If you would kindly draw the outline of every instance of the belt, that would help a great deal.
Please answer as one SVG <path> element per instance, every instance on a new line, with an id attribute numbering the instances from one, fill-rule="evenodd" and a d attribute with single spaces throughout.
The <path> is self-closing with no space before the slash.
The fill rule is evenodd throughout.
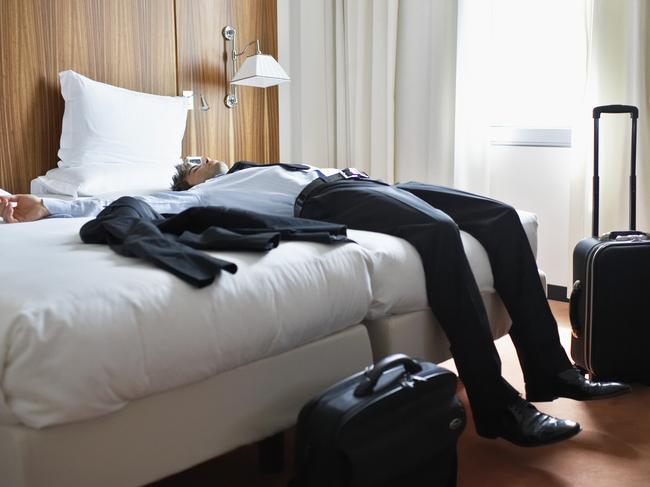
<path id="1" fill-rule="evenodd" d="M 321 175 L 306 186 L 305 186 L 296 199 L 294 205 L 294 216 L 300 216 L 303 206 L 309 195 L 322 186 L 335 181 L 350 179 L 360 180 L 361 179 L 370 179 L 367 173 L 358 170 L 354 168 L 345 168 L 334 174 L 327 176 Z"/>

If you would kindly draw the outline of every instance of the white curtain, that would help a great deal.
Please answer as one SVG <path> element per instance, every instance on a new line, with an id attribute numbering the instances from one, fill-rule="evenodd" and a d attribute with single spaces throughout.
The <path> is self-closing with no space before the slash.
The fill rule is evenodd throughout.
<path id="1" fill-rule="evenodd" d="M 288 69 L 292 82 L 280 87 L 280 137 L 281 159 L 287 161 L 300 161 L 327 167 L 356 167 L 382 179 L 392 180 L 394 172 L 394 104 L 396 44 L 398 0 L 358 1 L 334 0 L 280 0 L 278 4 L 279 20 L 279 61 Z"/>
<path id="2" fill-rule="evenodd" d="M 649 155 L 650 125 L 647 119 L 650 115 L 650 67 L 647 60 L 650 35 L 647 30 L 650 10 L 645 0 L 588 0 L 586 11 L 586 35 L 588 58 L 586 63 L 587 79 L 584 109 L 578 116 L 573 130 L 576 159 L 573 166 L 571 188 L 570 242 L 575 242 L 591 234 L 591 225 L 593 154 L 593 123 L 591 112 L 594 106 L 612 104 L 622 104 L 633 105 L 639 108 L 637 159 L 638 169 L 637 228 L 648 231 L 650 227 L 650 180 Z M 628 227 L 628 181 L 630 157 L 630 117 L 621 115 L 602 115 L 600 122 L 600 232 L 624 229 Z"/>
<path id="3" fill-rule="evenodd" d="M 452 186 L 454 180 L 454 149 L 456 76 L 457 0 L 404 0 L 399 5 L 396 89 L 395 176 L 396 181 L 414 180 Z"/>
<path id="4" fill-rule="evenodd" d="M 280 87 L 280 143 L 282 160 L 302 161 L 323 166 L 345 167 L 352 166 L 369 172 L 373 177 L 390 181 L 412 179 L 449 184 L 453 181 L 453 152 L 456 30 L 456 1 L 395 0 L 278 0 L 279 60 L 287 69 L 292 79 L 291 83 Z"/>
<path id="5" fill-rule="evenodd" d="M 490 95 L 489 91 L 491 20 L 492 2 L 483 0 L 458 0 L 458 19 L 456 89 L 456 115 L 455 124 L 454 187 L 479 194 L 489 194 L 489 168 L 487 158 L 487 150 L 489 123 L 488 102 Z"/>
<path id="6" fill-rule="evenodd" d="M 335 23 L 336 69 L 335 99 L 336 115 L 336 167 L 355 167 L 367 171 L 376 178 L 392 181 L 394 173 L 395 81 L 396 47 L 398 0 L 374 0 L 356 1 L 336 0 L 334 11 Z"/>
<path id="7" fill-rule="evenodd" d="M 297 0 L 278 0 L 278 59 L 291 78 L 291 82 L 279 85 L 280 157 L 283 162 L 306 162 L 325 167 L 336 164 L 335 109 L 335 89 L 336 75 L 335 68 L 334 17 L 334 4 L 332 0 L 312 0 L 308 2 Z"/>
<path id="8" fill-rule="evenodd" d="M 280 123 L 281 159 L 335 167 L 355 166 L 387 181 L 417 180 L 451 185 L 479 193 L 489 193 L 488 168 L 486 161 L 488 83 L 482 83 L 490 69 L 485 51 L 491 19 L 491 2 L 476 0 L 278 0 L 279 59 L 292 77 L 291 83 L 280 86 Z M 590 233 L 592 137 L 591 109 L 596 105 L 614 103 L 634 104 L 640 108 L 638 147 L 638 228 L 650 229 L 650 182 L 649 153 L 650 127 L 646 119 L 650 113 L 648 86 L 648 8 L 646 0 L 586 0 L 586 39 L 589 55 L 585 63 L 587 80 L 583 110 L 577 114 L 573 130 L 574 162 L 572 168 L 569 242 L 575 242 Z M 629 120 L 624 117 L 602 117 L 601 229 L 622 228 L 627 225 L 627 179 Z"/>

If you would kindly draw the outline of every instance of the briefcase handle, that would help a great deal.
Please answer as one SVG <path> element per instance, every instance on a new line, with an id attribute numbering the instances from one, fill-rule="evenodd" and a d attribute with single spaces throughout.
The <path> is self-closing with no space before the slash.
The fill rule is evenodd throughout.
<path id="1" fill-rule="evenodd" d="M 393 354 L 382 359 L 372 366 L 366 369 L 359 385 L 355 388 L 354 395 L 360 397 L 371 394 L 381 376 L 387 371 L 396 367 L 403 366 L 406 372 L 410 374 L 414 374 L 421 371 L 422 367 L 417 361 L 405 354 Z"/>

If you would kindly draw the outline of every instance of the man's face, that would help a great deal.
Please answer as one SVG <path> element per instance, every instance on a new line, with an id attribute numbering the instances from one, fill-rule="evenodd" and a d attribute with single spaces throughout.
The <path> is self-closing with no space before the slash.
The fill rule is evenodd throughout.
<path id="1" fill-rule="evenodd" d="M 191 186 L 198 185 L 215 176 L 227 172 L 228 168 L 223 162 L 211 159 L 206 159 L 205 161 L 192 167 L 184 180 Z"/>

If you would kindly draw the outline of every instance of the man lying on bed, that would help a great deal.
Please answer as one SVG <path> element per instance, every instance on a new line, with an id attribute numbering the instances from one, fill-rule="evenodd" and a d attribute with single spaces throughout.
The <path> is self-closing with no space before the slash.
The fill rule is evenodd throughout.
<path id="1" fill-rule="evenodd" d="M 540 282 L 534 257 L 517 213 L 512 207 L 490 199 L 448 188 L 418 183 L 391 185 L 369 179 L 365 174 L 354 171 L 323 170 L 305 165 L 254 166 L 238 163 L 224 176 L 222 164 L 209 159 L 197 166 L 180 165 L 173 183 L 174 192 L 161 193 L 140 198 L 160 213 L 177 213 L 193 206 L 221 205 L 242 207 L 253 211 L 285 217 L 292 215 L 346 225 L 350 228 L 391 234 L 409 240 L 421 256 L 425 273 L 428 301 L 451 343 L 451 350 L 471 403 L 478 433 L 488 438 L 501 437 L 520 446 L 539 446 L 567 439 L 581 431 L 577 423 L 543 414 L 516 392 L 501 375 L 501 363 L 491 335 L 486 311 L 463 248 L 459 228 L 479 239 L 488 253 L 494 277 L 494 285 L 513 320 L 510 334 L 517 350 L 526 383 L 526 396 L 529 401 L 548 401 L 561 397 L 583 400 L 606 398 L 628 392 L 630 387 L 619 383 L 589 381 L 573 367 L 560 343 L 556 324 Z M 6 222 L 31 221 L 48 216 L 95 216 L 108 203 L 95 199 L 61 201 L 19 194 L 0 203 Z M 18 205 L 12 209 L 10 201 Z"/>

